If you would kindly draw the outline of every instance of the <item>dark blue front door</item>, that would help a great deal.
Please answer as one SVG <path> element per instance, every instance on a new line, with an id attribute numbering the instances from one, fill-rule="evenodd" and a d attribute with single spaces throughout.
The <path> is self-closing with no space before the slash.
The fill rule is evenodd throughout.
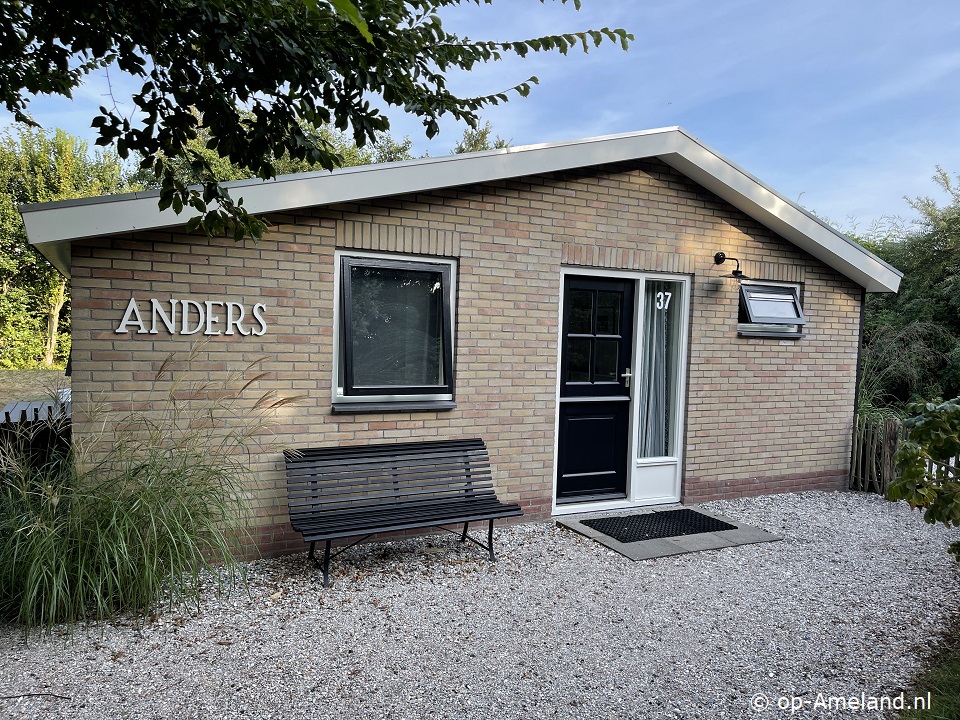
<path id="1" fill-rule="evenodd" d="M 558 458 L 557 503 L 563 503 L 622 498 L 626 496 L 630 410 L 630 389 L 633 343 L 634 285 L 632 281 L 567 275 L 565 282 L 562 334 Z"/>

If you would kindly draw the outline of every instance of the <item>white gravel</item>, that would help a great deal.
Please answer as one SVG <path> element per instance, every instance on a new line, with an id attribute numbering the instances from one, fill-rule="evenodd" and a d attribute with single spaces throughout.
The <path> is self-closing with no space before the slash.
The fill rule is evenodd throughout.
<path id="1" fill-rule="evenodd" d="M 710 503 L 706 507 L 786 537 L 783 541 L 638 562 L 630 561 L 574 533 L 542 522 L 497 530 L 498 563 L 490 564 L 471 546 L 459 547 L 453 535 L 354 548 L 333 562 L 335 586 L 326 592 L 304 554 L 249 565 L 249 590 L 226 597 L 205 596 L 199 610 L 165 613 L 142 629 L 120 622 L 25 640 L 18 628 L 0 626 L 0 696 L 0 713 L 2 718 L 377 718 L 680 718 L 893 717 L 893 713 L 857 709 L 856 700 L 898 695 L 918 669 L 925 643 L 960 606 L 960 568 L 945 549 L 960 531 L 923 523 L 920 513 L 870 494 L 812 492 Z M 847 698 L 847 710 L 818 706 L 818 696 Z"/>

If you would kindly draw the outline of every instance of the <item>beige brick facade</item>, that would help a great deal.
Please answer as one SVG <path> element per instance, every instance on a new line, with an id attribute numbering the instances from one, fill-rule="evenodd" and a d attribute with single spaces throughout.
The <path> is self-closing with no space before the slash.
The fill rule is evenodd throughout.
<path id="1" fill-rule="evenodd" d="M 130 298 L 167 300 L 171 297 L 266 305 L 264 336 L 217 335 L 201 346 L 195 366 L 214 380 L 230 368 L 264 355 L 270 375 L 259 387 L 306 398 L 282 413 L 273 432 L 289 445 L 302 446 L 412 438 L 480 436 L 487 442 L 501 499 L 521 503 L 529 519 L 552 513 L 561 267 L 585 267 L 685 274 L 693 277 L 682 497 L 690 501 L 809 488 L 838 488 L 846 486 L 854 397 L 862 289 L 659 161 L 650 160 L 300 211 L 272 217 L 273 230 L 258 244 L 159 232 L 73 243 L 73 386 L 77 435 L 92 432 L 83 412 L 99 399 L 120 407 L 149 407 L 148 382 L 170 351 L 189 351 L 201 335 L 114 333 Z M 360 249 L 457 259 L 455 410 L 334 415 L 331 400 L 334 347 L 334 254 L 336 249 Z M 738 288 L 711 259 L 718 250 L 741 259 L 750 277 L 803 283 L 806 336 L 799 340 L 740 338 L 737 334 Z M 281 457 L 275 450 L 256 459 L 250 494 L 265 552 L 302 545 L 288 534 Z"/>

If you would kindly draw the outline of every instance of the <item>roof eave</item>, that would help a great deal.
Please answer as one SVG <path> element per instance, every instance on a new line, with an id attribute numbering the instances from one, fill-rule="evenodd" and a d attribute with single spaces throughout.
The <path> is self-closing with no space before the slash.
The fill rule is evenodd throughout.
<path id="1" fill-rule="evenodd" d="M 902 274 L 860 246 L 807 213 L 681 129 L 675 127 L 625 134 L 451 156 L 280 177 L 271 181 L 247 180 L 224 184 L 236 200 L 243 199 L 245 208 L 256 214 L 280 213 L 297 209 L 509 179 L 597 165 L 656 157 L 872 292 L 897 292 Z M 59 269 L 69 276 L 71 240 L 183 226 L 190 215 L 179 216 L 170 209 L 158 211 L 158 194 L 153 192 L 26 206 L 21 209 L 29 240 Z"/>
<path id="2" fill-rule="evenodd" d="M 660 156 L 661 160 L 759 222 L 860 285 L 870 292 L 897 293 L 902 276 L 900 272 L 853 241 L 781 196 L 731 162 L 696 143 L 696 147 L 687 147 L 686 152 Z"/>
<path id="3" fill-rule="evenodd" d="M 650 131 L 567 142 L 526 146 L 466 154 L 282 176 L 266 181 L 255 179 L 223 183 L 235 200 L 243 199 L 245 208 L 251 213 L 264 214 L 296 209 L 501 180 L 625 160 L 638 140 L 643 141 L 645 157 L 674 150 L 676 127 Z M 158 211 L 159 192 L 146 192 L 27 205 L 20 207 L 31 243 L 39 246 L 62 241 L 181 226 L 190 218 L 190 214 L 178 215 L 171 209 Z"/>

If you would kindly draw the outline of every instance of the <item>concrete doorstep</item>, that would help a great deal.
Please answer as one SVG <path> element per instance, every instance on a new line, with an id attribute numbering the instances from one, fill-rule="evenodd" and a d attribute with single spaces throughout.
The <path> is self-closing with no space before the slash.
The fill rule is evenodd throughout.
<path id="1" fill-rule="evenodd" d="M 782 537 L 702 508 L 696 505 L 672 505 L 653 509 L 635 509 L 567 516 L 556 520 L 557 524 L 583 535 L 613 550 L 634 561 L 651 559 L 706 550 L 712 550 L 764 542 L 779 541 Z M 689 509 L 735 526 L 735 529 L 645 540 L 636 542 L 624 543 L 583 524 L 583 520 L 605 517 L 619 517 L 670 511 L 684 508 Z"/>

